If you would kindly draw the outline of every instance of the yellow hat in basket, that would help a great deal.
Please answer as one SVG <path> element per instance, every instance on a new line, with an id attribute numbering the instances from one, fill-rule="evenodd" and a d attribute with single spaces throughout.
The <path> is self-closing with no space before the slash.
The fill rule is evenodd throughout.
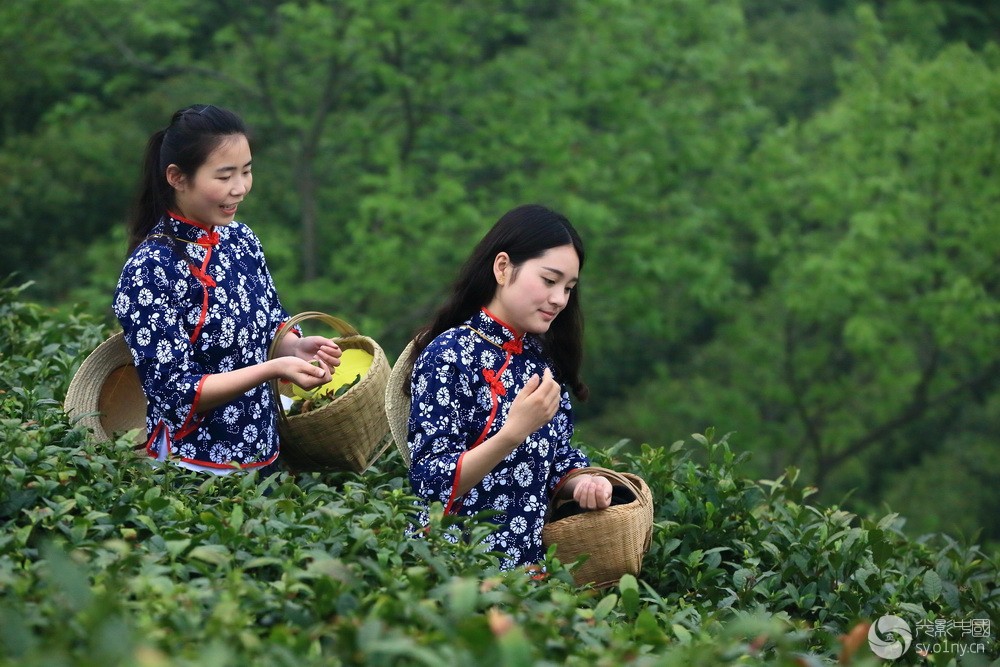
<path id="1" fill-rule="evenodd" d="M 123 332 L 119 332 L 103 342 L 85 359 L 71 381 L 64 403 L 64 409 L 71 419 L 89 428 L 100 442 L 111 440 L 114 434 L 136 429 L 141 429 L 138 441 L 145 442 L 145 423 L 147 403 L 130 351 L 125 341 Z"/>
<path id="2" fill-rule="evenodd" d="M 340 359 L 340 365 L 335 368 L 330 382 L 314 389 L 308 390 L 303 389 L 297 385 L 292 384 L 292 395 L 297 398 L 305 399 L 325 396 L 335 392 L 343 386 L 356 381 L 367 374 L 374 361 L 374 355 L 365 349 L 355 348 L 343 349 Z"/>
<path id="3" fill-rule="evenodd" d="M 410 467 L 410 453 L 408 445 L 408 426 L 411 404 L 410 395 L 403 390 L 410 384 L 412 365 L 411 360 L 415 342 L 411 341 L 401 353 L 392 368 L 386 388 L 385 399 L 385 407 L 393 439 L 406 467 Z"/>

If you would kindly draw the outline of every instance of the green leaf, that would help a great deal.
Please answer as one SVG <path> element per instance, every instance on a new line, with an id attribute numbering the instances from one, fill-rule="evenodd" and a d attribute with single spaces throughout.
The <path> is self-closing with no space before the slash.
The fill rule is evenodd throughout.
<path id="1" fill-rule="evenodd" d="M 872 553 L 872 557 L 876 565 L 883 566 L 887 563 L 893 555 L 893 547 L 886 538 L 883 530 L 879 529 L 871 529 L 869 532 L 869 543 Z"/>
<path id="2" fill-rule="evenodd" d="M 655 645 L 666 643 L 668 639 L 663 628 L 657 620 L 654 614 L 647 608 L 639 612 L 635 622 L 635 627 L 638 638 L 647 643 Z"/>
<path id="3" fill-rule="evenodd" d="M 676 550 L 682 543 L 681 539 L 674 538 L 670 538 L 664 542 L 662 548 L 662 552 L 664 555 L 668 555 Z"/>
<path id="4" fill-rule="evenodd" d="M 500 646 L 501 658 L 500 664 L 511 667 L 530 667 L 535 664 L 534 650 L 531 642 L 520 626 L 515 626 L 499 638 L 498 642 Z"/>
<path id="5" fill-rule="evenodd" d="M 639 588 L 636 578 L 631 574 L 624 574 L 619 582 L 619 588 L 624 612 L 630 616 L 635 614 L 638 609 L 640 603 Z"/>
<path id="6" fill-rule="evenodd" d="M 899 603 L 899 609 L 906 612 L 915 618 L 926 618 L 928 612 L 923 606 L 915 603 L 903 602 L 905 603 Z"/>
<path id="7" fill-rule="evenodd" d="M 594 617 L 598 620 L 604 620 L 611 612 L 617 604 L 618 600 L 618 596 L 614 594 L 609 594 L 600 601 L 594 610 Z"/>
<path id="8" fill-rule="evenodd" d="M 314 559 L 307 567 L 307 571 L 311 574 L 320 574 L 345 583 L 349 583 L 352 579 L 352 575 L 350 569 L 338 558 L 323 557 Z"/>
<path id="9" fill-rule="evenodd" d="M 165 540 L 164 544 L 165 544 L 167 550 L 171 557 L 176 558 L 188 548 L 192 543 L 192 539 L 187 539 L 173 540 Z"/>
<path id="10" fill-rule="evenodd" d="M 200 545 L 193 548 L 188 555 L 190 558 L 214 565 L 219 566 L 227 564 L 232 559 L 232 555 L 224 545 L 216 544 Z"/>
<path id="11" fill-rule="evenodd" d="M 271 566 L 281 566 L 285 561 L 275 557 L 262 556 L 251 558 L 242 563 L 242 568 L 245 570 L 249 570 Z"/>
<path id="12" fill-rule="evenodd" d="M 923 591 L 931 601 L 936 601 L 942 592 L 942 580 L 936 571 L 930 569 L 925 572 L 923 579 Z"/>
<path id="13" fill-rule="evenodd" d="M 474 613 L 478 598 L 478 583 L 474 578 L 458 577 L 453 577 L 448 584 L 448 608 L 452 619 L 462 619 Z"/>
<path id="14" fill-rule="evenodd" d="M 229 518 L 229 522 L 233 529 L 238 532 L 242 526 L 244 518 L 243 507 L 238 504 L 234 506 Z"/>

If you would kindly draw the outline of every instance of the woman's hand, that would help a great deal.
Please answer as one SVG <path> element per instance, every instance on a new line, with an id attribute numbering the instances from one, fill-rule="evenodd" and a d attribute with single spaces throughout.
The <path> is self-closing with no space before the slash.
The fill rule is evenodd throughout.
<path id="1" fill-rule="evenodd" d="M 331 339 L 320 336 L 309 336 L 301 338 L 294 338 L 294 348 L 291 354 L 307 362 L 317 359 L 324 364 L 330 372 L 334 372 L 335 367 L 339 365 L 342 352 L 338 345 Z"/>
<path id="2" fill-rule="evenodd" d="M 559 407 L 562 391 L 560 386 L 553 378 L 550 370 L 546 369 L 541 378 L 536 374 L 531 377 L 512 402 L 507 419 L 499 431 L 480 445 L 469 450 L 463 455 L 461 473 L 458 477 L 456 491 L 458 496 L 463 495 L 476 485 L 508 455 L 519 446 L 533 433 L 550 421 L 555 415 Z"/>
<path id="3" fill-rule="evenodd" d="M 306 390 L 317 388 L 331 380 L 331 372 L 323 362 L 312 363 L 295 356 L 282 356 L 268 362 L 277 365 L 277 372 L 280 379 L 289 381 Z"/>
<path id="4" fill-rule="evenodd" d="M 579 475 L 575 478 L 577 481 L 573 489 L 573 499 L 577 501 L 581 507 L 586 510 L 604 509 L 610 506 L 612 494 L 612 485 L 607 478 L 597 475 Z"/>
<path id="5" fill-rule="evenodd" d="M 512 404 L 506 421 L 500 432 L 506 432 L 515 447 L 526 440 L 530 435 L 549 422 L 555 416 L 560 404 L 562 391 L 559 383 L 554 380 L 550 369 L 546 368 L 541 378 L 536 374 L 531 377 L 515 398 Z"/>
<path id="6" fill-rule="evenodd" d="M 304 389 L 314 389 L 330 381 L 331 375 L 329 368 L 320 359 L 311 362 L 290 354 L 282 355 L 261 363 L 222 373 L 206 375 L 202 387 L 200 399 L 197 404 L 198 413 L 204 413 L 225 403 L 259 385 L 277 379 L 293 382 Z"/>

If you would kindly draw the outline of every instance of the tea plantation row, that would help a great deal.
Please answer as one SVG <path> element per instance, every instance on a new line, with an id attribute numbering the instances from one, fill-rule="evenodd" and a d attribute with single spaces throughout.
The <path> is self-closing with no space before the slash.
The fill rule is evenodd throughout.
<path id="1" fill-rule="evenodd" d="M 567 565 L 548 558 L 546 579 L 498 571 L 497 558 L 477 545 L 485 524 L 463 542 L 446 539 L 456 528 L 437 512 L 427 537 L 415 540 L 407 532 L 415 512 L 405 469 L 394 451 L 364 474 L 281 475 L 262 485 L 255 475 L 209 478 L 168 466 L 155 468 L 134 453 L 127 438 L 100 445 L 65 416 L 60 405 L 73 370 L 107 332 L 86 317 L 57 313 L 20 300 L 20 289 L 5 287 L 0 296 L 0 665 L 409 665 L 761 665 L 878 664 L 867 643 L 867 624 L 888 613 L 903 618 L 917 632 L 899 664 L 948 664 L 963 650 L 967 664 L 985 664 L 996 655 L 1000 602 L 996 557 L 942 535 L 908 539 L 898 516 L 864 517 L 809 502 L 812 489 L 798 485 L 794 469 L 773 482 L 742 478 L 738 445 L 708 433 L 663 446 L 589 448 L 596 464 L 641 474 L 654 493 L 656 527 L 643 572 L 607 590 L 574 587 Z M 933 644 L 920 644 L 919 629 L 944 629 Z M 974 618 L 983 637 L 962 631 Z"/>

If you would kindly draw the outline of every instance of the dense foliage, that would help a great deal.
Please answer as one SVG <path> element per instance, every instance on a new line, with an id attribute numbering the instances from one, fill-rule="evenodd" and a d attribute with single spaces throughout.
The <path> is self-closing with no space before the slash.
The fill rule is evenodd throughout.
<path id="1" fill-rule="evenodd" d="M 474 241 L 505 209 L 536 200 L 565 212 L 581 230 L 589 251 L 580 289 L 587 320 L 585 369 L 594 399 L 576 407 L 583 439 L 602 447 L 621 438 L 659 444 L 713 425 L 755 454 L 744 465 L 749 476 L 775 478 L 794 465 L 822 500 L 862 514 L 902 511 L 911 537 L 943 529 L 968 541 L 1000 542 L 997 440 L 1000 424 L 1000 177 L 1000 52 L 996 3 L 973 0 L 494 0 L 479 2 L 276 0 L 253 2 L 184 0 L 21 0 L 0 5 L 0 267 L 33 282 L 30 299 L 110 320 L 109 300 L 124 258 L 122 226 L 145 138 L 177 108 L 198 101 L 234 107 L 254 127 L 255 186 L 238 216 L 260 234 L 283 301 L 290 310 L 326 310 L 353 323 L 395 356 L 431 311 Z"/>
<path id="2" fill-rule="evenodd" d="M 497 571 L 498 559 L 478 546 L 484 523 L 455 544 L 445 536 L 456 529 L 437 509 L 426 537 L 413 539 L 408 532 L 416 511 L 404 468 L 394 449 L 365 474 L 282 474 L 262 484 L 255 474 L 217 479 L 139 458 L 128 435 L 97 445 L 83 428 L 70 423 L 60 406 L 73 370 L 105 333 L 88 315 L 64 315 L 21 300 L 22 287 L 0 290 L 0 601 L 0 665 L 78 665 L 82 666 L 411 664 L 552 665 L 755 665 L 875 664 L 864 639 L 866 623 L 891 612 L 912 624 L 982 619 L 993 629 L 974 658 L 1000 655 L 994 632 L 1000 622 L 1000 570 L 993 555 L 941 535 L 908 539 L 896 514 L 871 519 L 810 501 L 815 489 L 799 484 L 795 469 L 775 480 L 756 482 L 744 476 L 738 445 L 708 433 L 666 446 L 592 451 L 595 463 L 640 474 L 653 490 L 656 525 L 643 572 L 609 589 L 575 588 L 566 565 L 548 557 L 546 578 Z M 958 649 L 952 644 L 932 662 L 945 665 Z M 917 661 L 914 646 L 905 660 Z"/>

